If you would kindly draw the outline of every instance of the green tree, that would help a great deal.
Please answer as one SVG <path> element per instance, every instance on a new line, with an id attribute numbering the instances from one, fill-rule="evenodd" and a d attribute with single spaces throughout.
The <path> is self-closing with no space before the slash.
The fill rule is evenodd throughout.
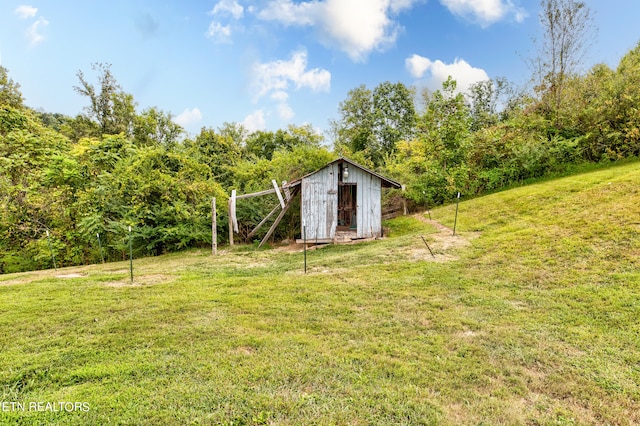
<path id="1" fill-rule="evenodd" d="M 465 157 L 465 152 L 470 132 L 470 117 L 463 93 L 456 93 L 457 82 L 450 77 L 442 84 L 442 89 L 431 93 L 427 91 L 423 92 L 423 100 L 425 104 L 425 112 L 419 119 L 419 127 L 420 137 L 425 138 L 428 147 L 431 151 L 433 156 L 437 158 L 442 168 L 446 171 L 448 167 L 454 167 L 460 165 Z"/>
<path id="2" fill-rule="evenodd" d="M 339 111 L 340 119 L 331 124 L 335 129 L 338 145 L 344 145 L 352 152 L 364 151 L 370 148 L 374 142 L 374 120 L 372 112 L 373 110 L 373 95 L 371 90 L 367 89 L 365 85 L 362 85 L 349 91 L 346 99 L 339 104 Z"/>
<path id="3" fill-rule="evenodd" d="M 97 124 L 98 132 L 92 136 L 100 136 L 104 134 L 114 134 L 123 133 L 127 135 L 132 135 L 135 116 L 135 103 L 132 96 L 124 92 L 111 72 L 109 64 L 96 63 L 92 65 L 92 69 L 98 73 L 98 89 L 89 83 L 82 71 L 78 71 L 77 75 L 80 81 L 81 86 L 74 86 L 76 92 L 89 98 L 90 104 L 85 109 L 87 117 Z"/>
<path id="4" fill-rule="evenodd" d="M 274 132 L 270 131 L 257 130 L 248 135 L 245 142 L 245 149 L 248 154 L 260 159 L 265 159 L 269 160 L 273 157 L 273 153 L 278 149 L 278 141 Z"/>
<path id="5" fill-rule="evenodd" d="M 290 151 L 299 146 L 304 146 L 319 147 L 323 139 L 322 135 L 316 133 L 311 125 L 296 126 L 291 124 L 286 130 L 280 129 L 274 132 L 270 131 L 257 131 L 250 134 L 245 141 L 245 149 L 247 153 L 256 157 L 271 160 L 276 151 Z"/>
<path id="6" fill-rule="evenodd" d="M 416 113 L 414 103 L 414 92 L 402 83 L 398 82 L 394 84 L 387 81 L 380 84 L 373 90 L 373 103 L 372 101 L 373 113 L 374 133 L 379 146 L 378 150 L 383 155 L 394 153 L 397 142 L 401 140 L 407 140 L 411 138 L 415 129 L 416 119 Z"/>
<path id="7" fill-rule="evenodd" d="M 133 133 L 134 139 L 137 145 L 144 146 L 151 146 L 156 145 L 160 146 L 171 147 L 175 145 L 184 131 L 181 126 L 173 122 L 171 114 L 167 114 L 155 107 L 145 109 L 140 115 L 138 115 L 134 118 Z"/>
<path id="8" fill-rule="evenodd" d="M 300 146 L 319 148 L 324 140 L 324 137 L 314 129 L 312 125 L 308 124 L 296 126 L 298 125 L 289 124 L 286 132 L 289 136 L 289 142 L 285 148 L 290 151 L 294 148 Z"/>
<path id="9" fill-rule="evenodd" d="M 231 122 L 224 122 L 217 130 L 220 135 L 232 141 L 233 145 L 240 147 L 243 146 L 249 133 L 245 126 L 241 123 Z"/>
<path id="10" fill-rule="evenodd" d="M 4 67 L 0 66 L 0 106 L 4 105 L 19 109 L 23 107 L 23 98 L 20 90 L 20 85 L 12 80 L 8 75 L 8 70 Z"/>
<path id="11" fill-rule="evenodd" d="M 392 154 L 398 141 L 411 138 L 413 132 L 415 128 L 416 117 L 413 90 L 400 83 L 385 82 L 380 84 L 372 91 L 368 89 L 363 85 L 349 92 L 346 100 L 340 103 L 339 110 L 340 118 L 332 123 L 333 131 L 337 138 L 336 147 L 337 151 L 346 151 L 350 153 L 364 152 L 366 158 L 376 165 L 380 165 L 384 163 L 385 156 Z"/>
<path id="12" fill-rule="evenodd" d="M 538 54 L 532 61 L 534 73 L 537 78 L 537 90 L 541 94 L 546 111 L 556 126 L 560 125 L 559 118 L 559 112 L 562 102 L 567 81 L 576 73 L 583 60 L 584 56 L 595 31 L 595 27 L 591 11 L 585 2 L 573 0 L 541 0 L 541 11 L 539 17 L 543 32 L 542 40 L 538 47 Z"/>
<path id="13" fill-rule="evenodd" d="M 41 242 L 47 229 L 55 229 L 59 224 L 68 222 L 67 212 L 54 191 L 49 191 L 45 182 L 46 169 L 59 154 L 68 152 L 69 146 L 68 140 L 61 135 L 43 125 L 33 112 L 27 109 L 18 109 L 8 106 L 0 106 L 0 271 L 7 272 L 26 270 L 49 265 L 49 256 L 42 256 L 43 250 L 48 249 Z"/>
<path id="14" fill-rule="evenodd" d="M 133 141 L 122 134 L 116 135 L 104 135 L 99 138 L 83 138 L 73 146 L 72 153 L 87 169 L 89 176 L 95 177 L 103 173 L 112 173 L 120 161 L 126 160 L 128 157 L 135 156 L 138 148 Z"/>
<path id="15" fill-rule="evenodd" d="M 207 165 L 210 169 L 214 180 L 225 187 L 229 186 L 233 180 L 235 166 L 242 158 L 242 148 L 231 134 L 222 134 L 211 128 L 202 128 L 200 132 L 194 140 L 189 140 L 185 141 L 185 146 L 189 153 L 200 162 Z"/>
<path id="16" fill-rule="evenodd" d="M 84 215 L 77 226 L 86 239 L 92 238 L 97 231 L 103 236 L 111 258 L 124 256 L 126 250 L 125 239 L 127 226 L 132 225 L 135 230 L 134 250 L 139 254 L 158 254 L 200 245 L 210 242 L 210 205 L 212 195 L 224 200 L 225 194 L 221 187 L 212 180 L 210 168 L 193 158 L 187 153 L 169 149 L 163 146 L 150 146 L 136 147 L 129 141 L 130 149 L 118 152 L 130 154 L 116 159 L 111 169 L 95 176 L 92 182 L 80 196 L 79 204 Z M 87 151 L 75 151 L 81 158 L 85 158 Z M 109 138 L 123 138 L 122 134 Z"/>
<path id="17" fill-rule="evenodd" d="M 471 130 L 475 131 L 495 125 L 500 120 L 499 103 L 504 94 L 509 91 L 509 82 L 504 78 L 498 78 L 491 80 L 482 81 L 472 84 L 468 92 L 469 107 L 471 118 Z"/>
<path id="18" fill-rule="evenodd" d="M 627 157 L 640 155 L 640 43 L 623 57 L 614 72 L 607 67 L 602 65 L 594 67 L 586 79 L 585 84 L 593 88 L 591 99 L 585 99 L 585 104 L 589 103 L 588 108 L 583 109 L 583 114 L 591 113 L 583 118 L 585 129 L 581 132 L 585 134 L 584 141 L 593 160 L 605 159 L 614 160 Z M 584 88 L 581 92 L 586 96 L 587 92 Z"/>
<path id="19" fill-rule="evenodd" d="M 34 113 L 39 117 L 41 121 L 45 126 L 50 128 L 60 133 L 64 126 L 72 120 L 72 118 L 63 114 L 59 113 L 49 113 L 45 111 L 39 110 Z"/>

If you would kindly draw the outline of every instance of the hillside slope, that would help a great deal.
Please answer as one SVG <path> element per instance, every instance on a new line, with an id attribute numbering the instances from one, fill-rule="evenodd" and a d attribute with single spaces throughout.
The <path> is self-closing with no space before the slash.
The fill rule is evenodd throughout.
<path id="1" fill-rule="evenodd" d="M 0 276 L 0 401 L 22 402 L 26 409 L 0 410 L 0 423 L 179 424 L 640 424 L 640 163 L 636 162 L 507 191 L 460 203 L 456 237 L 446 235 L 453 225 L 455 205 L 433 210 L 430 216 L 441 225 L 430 224 L 427 215 L 389 220 L 390 236 L 384 240 L 345 246 L 332 246 L 307 252 L 308 274 L 303 273 L 303 253 L 282 248 L 257 252 L 251 247 L 237 247 L 214 257 L 204 250 L 134 261 L 134 282 L 129 281 L 128 262 Z M 90 410 L 28 410 L 30 401 L 86 402 Z M 432 247 L 432 257 L 421 237 Z"/>

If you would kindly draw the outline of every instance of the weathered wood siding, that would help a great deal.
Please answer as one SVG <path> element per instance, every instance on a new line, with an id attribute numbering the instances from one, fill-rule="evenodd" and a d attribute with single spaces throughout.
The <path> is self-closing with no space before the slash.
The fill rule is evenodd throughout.
<path id="1" fill-rule="evenodd" d="M 338 218 L 338 163 L 333 163 L 302 179 L 301 186 L 301 236 L 304 231 L 303 227 L 306 223 L 306 236 L 308 240 L 321 239 L 334 239 Z M 349 177 L 343 183 L 355 183 L 357 187 L 357 205 L 356 209 L 357 231 L 357 238 L 368 238 L 379 236 L 381 231 L 381 179 L 355 166 L 349 165 Z"/>
<path id="2" fill-rule="evenodd" d="M 337 224 L 337 190 L 338 168 L 338 164 L 331 164 L 317 172 L 303 179 L 301 183 L 301 216 L 302 220 L 301 235 L 303 231 L 302 225 L 306 224 L 306 236 L 308 240 L 319 239 L 330 239 L 334 238 Z"/>
<path id="3" fill-rule="evenodd" d="M 370 238 L 380 235 L 381 225 L 381 179 L 361 169 L 350 166 L 348 179 L 344 179 L 344 183 L 356 183 L 357 187 L 357 238 Z"/>

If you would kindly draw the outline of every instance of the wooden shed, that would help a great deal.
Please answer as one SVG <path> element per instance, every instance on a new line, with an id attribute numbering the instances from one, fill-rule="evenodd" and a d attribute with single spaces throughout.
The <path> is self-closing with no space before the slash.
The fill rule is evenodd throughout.
<path id="1" fill-rule="evenodd" d="M 400 184 L 345 158 L 341 157 L 318 170 L 288 184 L 287 187 L 298 189 L 301 196 L 301 236 L 306 226 L 306 240 L 325 243 L 343 240 L 380 237 L 382 233 L 381 192 L 383 188 L 401 188 Z"/>

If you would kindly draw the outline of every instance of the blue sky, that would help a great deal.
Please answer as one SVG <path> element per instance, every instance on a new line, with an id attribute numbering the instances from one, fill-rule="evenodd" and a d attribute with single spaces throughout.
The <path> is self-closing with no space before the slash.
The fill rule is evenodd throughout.
<path id="1" fill-rule="evenodd" d="M 88 102 L 72 89 L 79 83 L 76 73 L 81 69 L 91 83 L 97 81 L 90 64 L 97 62 L 108 63 L 120 86 L 135 98 L 139 110 L 155 106 L 170 114 L 193 135 L 203 127 L 217 128 L 225 122 L 243 123 L 249 130 L 285 128 L 289 124 L 310 124 L 320 130 L 328 130 L 329 120 L 338 118 L 338 106 L 351 90 L 363 84 L 371 88 L 384 81 L 436 88 L 451 74 L 462 89 L 479 80 L 502 76 L 519 85 L 527 82 L 530 72 L 524 60 L 535 52 L 531 38 L 539 33 L 538 0 L 206 0 L 188 1 L 138 0 L 42 0 L 24 1 L 0 0 L 0 62 L 19 85 L 29 107 L 76 116 Z M 614 68 L 622 56 L 640 41 L 640 1 L 633 0 L 587 1 L 599 29 L 585 62 L 588 67 L 601 61 Z"/>

